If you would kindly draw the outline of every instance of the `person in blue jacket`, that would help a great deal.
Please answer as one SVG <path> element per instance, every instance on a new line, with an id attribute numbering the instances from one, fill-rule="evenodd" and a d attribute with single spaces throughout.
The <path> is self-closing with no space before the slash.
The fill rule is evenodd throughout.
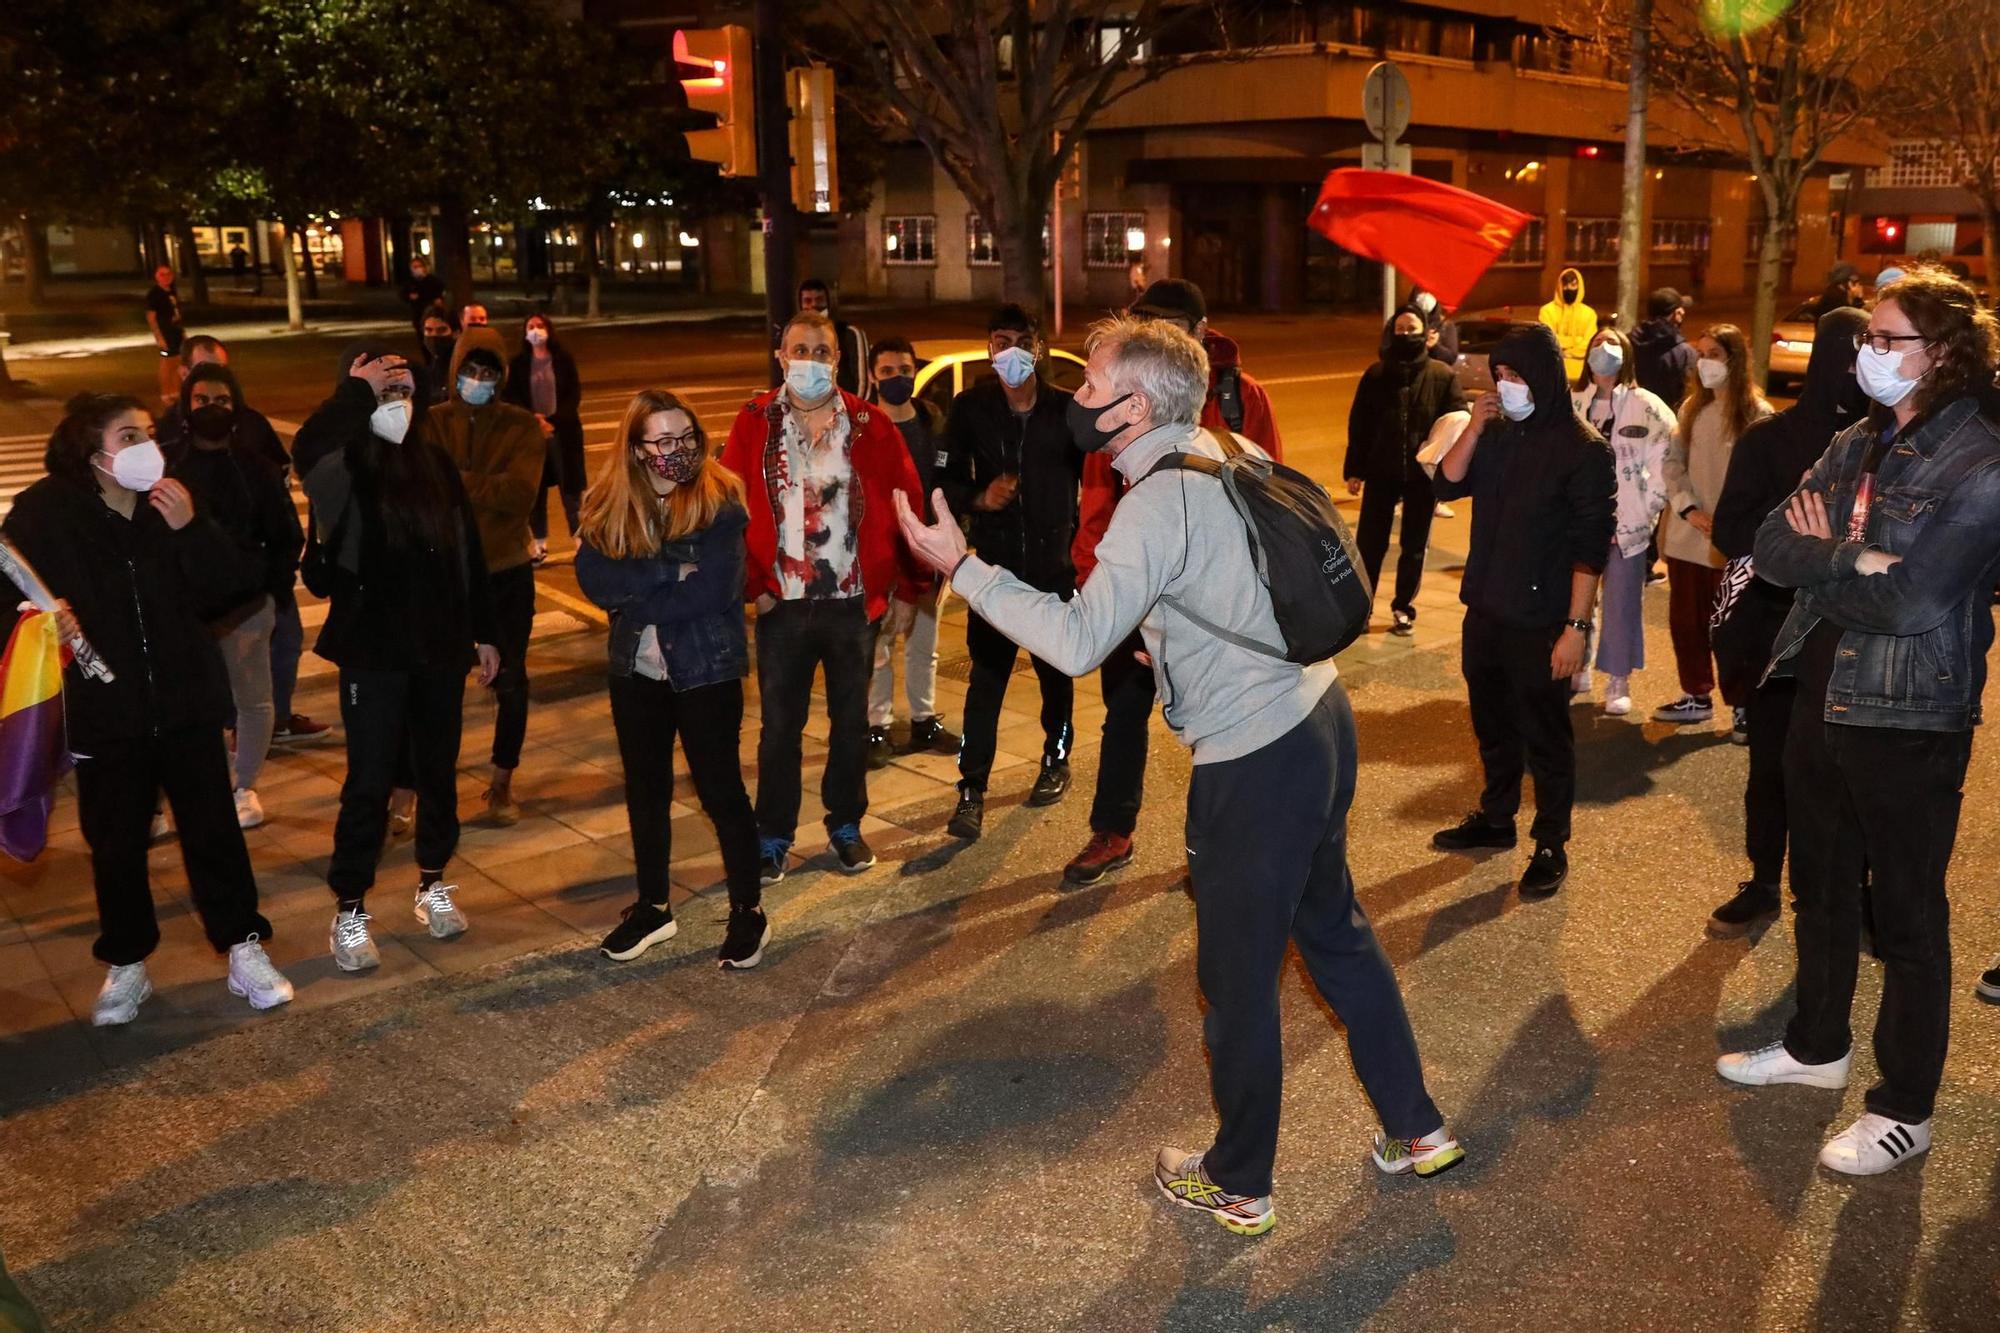
<path id="1" fill-rule="evenodd" d="M 606 957 L 626 962 L 678 933 L 669 902 L 674 739 L 678 733 L 702 807 L 714 825 L 724 864 L 731 911 L 718 962 L 725 968 L 755 968 L 772 933 L 761 905 L 757 827 L 740 768 L 740 736 L 749 659 L 743 601 L 746 513 L 741 480 L 712 457 L 707 436 L 691 409 L 672 392 L 648 388 L 635 395 L 624 415 L 616 447 L 582 499 L 575 573 L 583 594 L 611 614 L 608 693 L 623 766 L 637 873 L 637 899 L 600 947 Z"/>

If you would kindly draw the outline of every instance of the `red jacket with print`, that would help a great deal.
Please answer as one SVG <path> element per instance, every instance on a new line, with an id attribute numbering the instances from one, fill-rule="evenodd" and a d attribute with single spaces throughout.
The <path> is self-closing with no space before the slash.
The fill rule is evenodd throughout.
<path id="1" fill-rule="evenodd" d="M 855 396 L 838 390 L 851 424 L 849 451 L 858 486 L 850 495 L 850 519 L 857 533 L 857 559 L 863 583 L 867 617 L 872 621 L 883 615 L 897 586 L 919 586 L 926 574 L 902 541 L 893 499 L 895 490 L 907 490 L 914 504 L 920 502 L 921 486 L 902 435 L 882 412 Z M 744 480 L 749 520 L 745 538 L 747 555 L 744 599 L 753 602 L 763 595 L 780 596 L 775 567 L 778 554 L 777 511 L 779 480 L 777 461 L 782 446 L 782 385 L 751 399 L 738 414 L 730 430 L 721 462 Z"/>

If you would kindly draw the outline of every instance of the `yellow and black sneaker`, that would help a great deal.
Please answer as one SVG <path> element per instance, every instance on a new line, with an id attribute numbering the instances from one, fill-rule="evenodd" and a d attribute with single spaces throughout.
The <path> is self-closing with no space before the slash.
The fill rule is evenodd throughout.
<path id="1" fill-rule="evenodd" d="M 1156 1184 L 1165 1196 L 1182 1207 L 1209 1213 L 1224 1228 L 1241 1235 L 1258 1235 L 1270 1230 L 1275 1224 L 1275 1214 L 1270 1196 L 1251 1197 L 1227 1193 L 1209 1179 L 1202 1165 L 1202 1155 L 1171 1147 L 1163 1147 L 1157 1155 L 1155 1172 Z"/>
<path id="2" fill-rule="evenodd" d="M 1418 1176 L 1428 1177 L 1446 1170 L 1464 1160 L 1465 1153 L 1459 1142 L 1442 1127 L 1432 1133 L 1413 1139 L 1394 1139 L 1379 1131 L 1375 1137 L 1372 1156 L 1375 1164 L 1383 1173 L 1398 1174 L 1414 1171 Z"/>

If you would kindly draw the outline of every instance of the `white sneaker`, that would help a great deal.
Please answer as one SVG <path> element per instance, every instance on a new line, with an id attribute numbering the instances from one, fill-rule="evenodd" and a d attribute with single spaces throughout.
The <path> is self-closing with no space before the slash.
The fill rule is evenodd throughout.
<path id="1" fill-rule="evenodd" d="M 254 789 L 237 789 L 234 794 L 235 807 L 240 829 L 249 829 L 257 827 L 265 821 L 265 813 Z"/>
<path id="2" fill-rule="evenodd" d="M 1747 1086 L 1766 1086 L 1776 1084 L 1795 1084 L 1828 1089 L 1843 1089 L 1848 1085 L 1852 1051 L 1833 1062 L 1811 1065 L 1803 1063 L 1791 1057 L 1781 1042 L 1750 1051 L 1725 1054 L 1717 1060 L 1717 1073 L 1727 1080 Z"/>
<path id="3" fill-rule="evenodd" d="M 1440 501 L 1434 505 L 1434 517 L 1442 519 L 1452 519 L 1456 516 L 1453 508 L 1447 503 Z"/>
<path id="4" fill-rule="evenodd" d="M 1587 669 L 1573 675 L 1570 682 L 1570 702 L 1574 704 L 1588 704 L 1593 685 L 1593 673 Z"/>
<path id="5" fill-rule="evenodd" d="M 365 912 L 356 910 L 338 910 L 330 930 L 331 951 L 340 970 L 352 972 L 374 968 L 380 964 L 379 952 L 367 927 L 371 917 Z"/>
<path id="6" fill-rule="evenodd" d="M 1865 1176 L 1881 1174 L 1928 1150 L 1932 1142 L 1930 1121 L 1910 1125 L 1874 1113 L 1866 1113 L 1825 1145 L 1819 1156 L 1820 1165 L 1844 1174 Z"/>
<path id="7" fill-rule="evenodd" d="M 1465 1153 L 1460 1144 L 1441 1126 L 1437 1131 L 1419 1138 L 1408 1140 L 1393 1139 L 1378 1129 L 1374 1139 L 1372 1158 L 1378 1169 L 1387 1174 L 1400 1174 L 1413 1171 L 1420 1176 L 1428 1177 L 1450 1168 L 1464 1159 Z"/>
<path id="8" fill-rule="evenodd" d="M 1632 710 L 1632 701 L 1628 693 L 1607 694 L 1604 706 L 1604 712 L 1607 716 L 1618 717 L 1629 715 Z"/>
<path id="9" fill-rule="evenodd" d="M 415 916 L 418 922 L 427 926 L 431 935 L 438 939 L 450 938 L 465 932 L 469 924 L 463 911 L 453 901 L 451 896 L 456 886 L 440 883 L 418 891 L 415 901 Z"/>
<path id="10" fill-rule="evenodd" d="M 153 995 L 153 988 L 143 961 L 135 964 L 110 966 L 93 1011 L 93 1025 L 101 1027 L 123 1025 L 133 1021 L 141 1004 Z"/>
<path id="11" fill-rule="evenodd" d="M 230 948 L 228 956 L 228 989 L 234 995 L 247 998 L 252 1008 L 261 1011 L 290 1002 L 294 997 L 294 987 L 272 963 L 254 934 L 251 939 Z"/>

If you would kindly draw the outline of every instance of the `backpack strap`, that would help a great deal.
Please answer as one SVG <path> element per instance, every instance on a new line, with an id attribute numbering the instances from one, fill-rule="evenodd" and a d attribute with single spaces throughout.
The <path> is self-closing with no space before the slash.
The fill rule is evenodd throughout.
<path id="1" fill-rule="evenodd" d="M 1261 549 L 1254 528 L 1230 484 L 1224 463 L 1201 455 L 1175 452 L 1163 456 L 1141 481 L 1165 471 L 1195 471 L 1215 478 L 1223 483 L 1225 493 L 1243 521 L 1254 571 L 1264 579 Z M 1289 661 L 1286 652 L 1220 626 L 1195 612 L 1179 599 L 1163 593 L 1158 600 L 1210 635 L 1241 649 L 1281 661 Z"/>

